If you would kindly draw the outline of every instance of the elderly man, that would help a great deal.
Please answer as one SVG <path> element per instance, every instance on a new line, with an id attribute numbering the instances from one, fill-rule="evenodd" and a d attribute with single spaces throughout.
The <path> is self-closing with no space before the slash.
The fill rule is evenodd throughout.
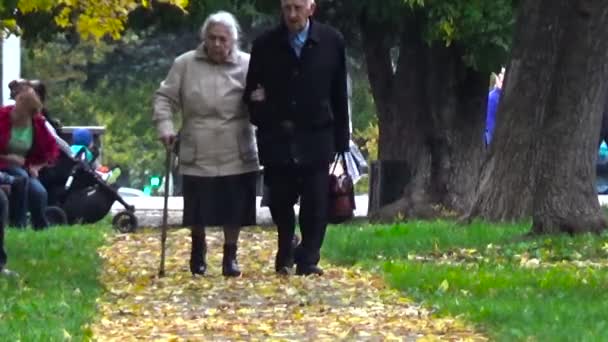
<path id="1" fill-rule="evenodd" d="M 278 230 L 278 251 L 276 257 L 275 269 L 278 274 L 290 274 L 295 260 L 297 275 L 323 274 L 323 270 L 317 266 L 327 223 L 328 195 L 328 166 L 335 157 L 336 152 L 346 152 L 349 146 L 349 125 L 344 41 L 340 33 L 328 26 L 311 19 L 315 9 L 314 0 L 281 0 L 282 23 L 259 37 L 253 43 L 245 93 L 245 100 L 249 105 L 251 120 L 257 128 L 257 141 L 260 160 L 264 167 L 264 178 L 270 194 L 270 211 Z M 294 250 L 292 243 L 295 227 L 295 217 L 293 205 L 300 197 L 300 212 L 299 219 L 302 241 Z"/>

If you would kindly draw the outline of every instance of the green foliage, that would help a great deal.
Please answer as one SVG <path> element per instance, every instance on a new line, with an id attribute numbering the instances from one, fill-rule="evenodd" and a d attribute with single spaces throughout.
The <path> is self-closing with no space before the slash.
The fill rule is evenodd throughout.
<path id="1" fill-rule="evenodd" d="M 356 195 L 367 194 L 369 193 L 369 177 L 368 175 L 364 175 L 356 182 L 354 190 Z"/>
<path id="2" fill-rule="evenodd" d="M 29 230 L 8 230 L 5 242 L 8 254 L 8 268 L 18 273 L 18 278 L 0 275 L 0 334 L 5 341 L 62 341 L 71 338 L 80 341 L 89 339 L 91 332 L 87 325 L 92 320 L 95 313 L 95 302 L 102 290 L 98 279 L 101 262 L 96 251 L 104 241 L 104 234 L 108 232 L 107 225 L 59 227 L 40 232 Z"/>
<path id="3" fill-rule="evenodd" d="M 358 74 L 353 76 L 352 87 L 352 97 L 351 101 L 352 111 L 352 118 L 353 130 L 356 131 L 366 129 L 370 122 L 376 121 L 376 110 L 369 82 L 366 75 Z"/>
<path id="4" fill-rule="evenodd" d="M 36 20 L 28 20 L 28 17 L 46 16 L 44 22 L 52 32 L 56 29 L 74 31 L 81 38 L 100 42 L 102 38 L 109 37 L 116 40 L 120 38 L 123 33 L 130 12 L 140 7 L 149 8 L 154 4 L 150 1 L 118 0 L 105 1 L 89 0 L 70 1 L 66 0 L 17 0 L 0 7 L 0 28 L 2 33 L 6 29 L 10 29 L 15 32 L 32 30 L 37 31 L 44 30 L 44 27 L 40 27 Z M 159 0 L 154 3 L 167 3 L 183 11 L 188 5 L 188 0 Z M 13 26 L 15 21 L 19 26 Z"/>
<path id="5" fill-rule="evenodd" d="M 382 1 L 363 0 L 350 2 L 344 1 L 321 1 L 318 6 L 341 8 L 332 18 L 337 25 L 347 32 L 353 25 L 358 26 L 361 13 L 378 30 L 382 32 L 388 45 L 398 47 L 402 38 L 412 39 L 417 36 L 429 44 L 440 43 L 446 45 L 456 45 L 462 49 L 462 56 L 467 64 L 480 70 L 489 72 L 505 61 L 510 47 L 514 20 L 514 5 L 512 0 L 481 1 L 461 0 L 429 1 L 417 0 L 388 0 Z"/>
<path id="6" fill-rule="evenodd" d="M 418 222 L 381 226 L 340 226 L 329 230 L 323 252 L 326 257 L 338 263 L 361 264 L 383 273 L 393 287 L 403 290 L 428 306 L 435 308 L 440 315 L 460 316 L 479 325 L 492 340 L 505 341 L 520 340 L 555 341 L 594 341 L 607 340 L 608 323 L 604 313 L 608 308 L 608 302 L 601 300 L 608 289 L 608 235 L 550 236 L 523 238 L 523 234 L 529 230 L 529 223 L 514 225 L 492 225 L 478 222 L 465 226 L 446 221 Z"/>
<path id="7" fill-rule="evenodd" d="M 352 117 L 353 139 L 362 150 L 367 157 L 372 160 L 377 159 L 378 130 L 376 110 L 368 79 L 360 70 L 351 71 L 352 83 L 352 92 L 351 105 Z"/>
<path id="8" fill-rule="evenodd" d="M 495 69 L 498 64 L 505 61 L 510 47 L 514 20 L 512 0 L 479 1 L 460 0 L 436 2 L 427 8 L 427 15 L 430 24 L 427 28 L 426 38 L 430 41 L 443 41 L 447 46 L 455 42 L 465 47 L 466 51 L 463 57 L 468 64 L 480 70 L 491 71 Z"/>
<path id="9" fill-rule="evenodd" d="M 379 128 L 377 123 L 377 119 L 373 118 L 364 129 L 360 130 L 356 130 L 354 134 L 355 140 L 361 144 L 361 149 L 367 156 L 369 161 L 378 159 L 378 150 Z"/>
<path id="10" fill-rule="evenodd" d="M 104 43 L 96 43 L 85 41 L 75 44 L 69 41 L 67 35 L 63 34 L 57 34 L 52 40 L 47 42 L 37 41 L 32 41 L 27 44 L 27 48 L 23 53 L 22 74 L 27 78 L 34 78 L 43 80 L 52 92 L 55 85 L 71 81 L 82 82 L 87 81 L 87 75 L 86 68 L 89 64 L 93 64 L 102 62 L 108 54 L 113 51 L 114 46 Z"/>
<path id="11" fill-rule="evenodd" d="M 98 125 L 105 126 L 106 130 L 102 140 L 103 146 L 103 164 L 112 166 L 120 165 L 123 170 L 128 169 L 133 186 L 139 187 L 147 182 L 145 174 L 150 172 L 158 174 L 162 171 L 164 157 L 151 120 L 152 106 L 151 98 L 159 83 L 148 81 L 133 82 L 125 84 L 114 84 L 103 80 L 92 91 L 87 91 L 77 84 L 64 88 L 62 92 L 55 91 L 49 102 L 50 111 L 66 125 Z"/>

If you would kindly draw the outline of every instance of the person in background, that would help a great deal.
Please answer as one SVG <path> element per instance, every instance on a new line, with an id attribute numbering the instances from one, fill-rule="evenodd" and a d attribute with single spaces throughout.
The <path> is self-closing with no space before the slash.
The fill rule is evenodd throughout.
<path id="1" fill-rule="evenodd" d="M 221 11 L 208 16 L 201 29 L 202 44 L 195 50 L 190 51 L 176 58 L 167 76 L 154 96 L 154 109 L 153 120 L 157 128 L 160 139 L 167 149 L 172 148 L 176 138 L 173 120 L 174 109 L 181 109 L 183 121 L 179 137 L 179 170 L 182 175 L 184 204 L 183 225 L 191 227 L 192 242 L 190 260 L 190 270 L 193 275 L 203 275 L 207 272 L 205 226 L 223 226 L 224 236 L 222 275 L 233 278 L 242 274 L 237 262 L 237 244 L 241 227 L 255 225 L 256 217 L 256 182 L 259 166 L 253 128 L 249 121 L 249 115 L 242 101 L 250 55 L 239 49 L 239 30 L 237 21 L 231 13 Z"/>
<path id="2" fill-rule="evenodd" d="M 486 146 L 489 146 L 492 140 L 495 128 L 496 120 L 496 113 L 498 108 L 505 71 L 505 68 L 503 67 L 498 75 L 495 76 L 495 81 L 494 88 L 490 92 L 488 96 L 487 108 L 486 123 L 485 130 L 484 139 Z"/>
<path id="3" fill-rule="evenodd" d="M 46 86 L 39 80 L 35 80 L 20 79 L 18 80 L 14 80 L 9 83 L 10 94 L 10 98 L 14 100 L 14 96 L 24 87 L 30 87 L 34 89 L 40 100 L 43 106 L 41 112 L 45 120 L 45 125 L 53 137 L 54 137 L 59 148 L 67 154 L 70 154 L 70 145 L 57 134 L 57 131 L 61 126 L 58 120 L 51 117 L 48 110 L 45 106 L 45 104 L 47 97 L 47 93 Z"/>

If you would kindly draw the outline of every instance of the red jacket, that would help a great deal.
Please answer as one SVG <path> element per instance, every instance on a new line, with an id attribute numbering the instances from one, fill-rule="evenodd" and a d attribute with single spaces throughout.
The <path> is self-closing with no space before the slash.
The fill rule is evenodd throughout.
<path id="1" fill-rule="evenodd" d="M 45 125 L 45 120 L 42 114 L 38 114 L 33 117 L 33 141 L 32 146 L 28 152 L 25 159 L 25 166 L 40 165 L 54 162 L 60 153 L 55 139 Z M 6 155 L 9 141 L 10 141 L 12 124 L 10 118 L 10 114 L 14 107 L 13 105 L 0 107 L 0 155 Z M 0 169 L 11 166 L 0 158 Z"/>

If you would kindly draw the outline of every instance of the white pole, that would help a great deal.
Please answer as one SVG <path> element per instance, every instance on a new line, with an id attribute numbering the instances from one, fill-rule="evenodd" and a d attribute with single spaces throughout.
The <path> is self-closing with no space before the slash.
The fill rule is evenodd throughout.
<path id="1" fill-rule="evenodd" d="M 21 49 L 20 38 L 12 34 L 2 40 L 2 104 L 5 105 L 13 103 L 13 101 L 9 99 L 10 93 L 8 86 L 10 81 L 20 78 L 21 68 Z"/>

